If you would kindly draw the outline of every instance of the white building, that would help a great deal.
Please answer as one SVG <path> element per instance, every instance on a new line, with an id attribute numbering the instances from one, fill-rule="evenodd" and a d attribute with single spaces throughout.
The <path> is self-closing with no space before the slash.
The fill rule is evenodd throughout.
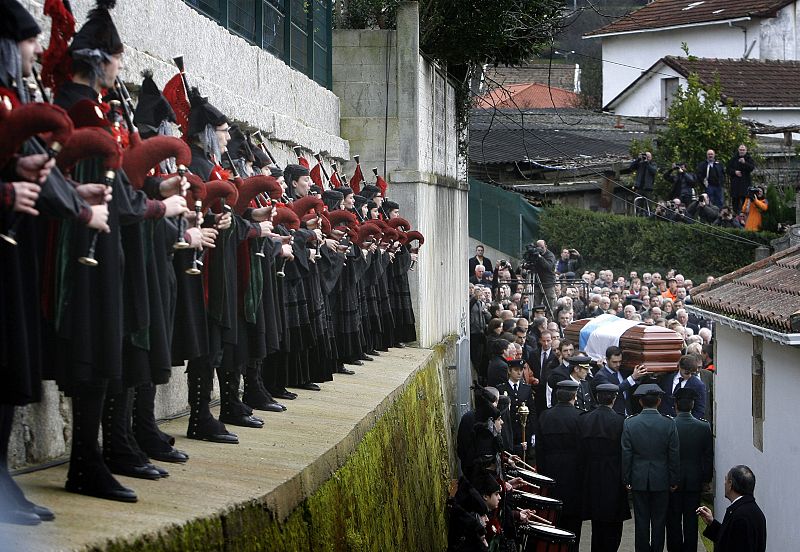
<path id="1" fill-rule="evenodd" d="M 799 6 L 797 0 L 655 0 L 649 4 L 597 30 L 587 34 L 584 39 L 602 39 L 603 77 L 603 106 L 607 105 L 646 71 L 664 57 L 685 55 L 681 45 L 686 44 L 691 55 L 700 58 L 767 60 L 800 60 L 800 33 L 798 29 Z M 659 108 L 635 115 L 663 117 Z"/>
<path id="2" fill-rule="evenodd" d="M 783 127 L 800 124 L 800 61 L 784 61 L 728 59 L 709 59 L 666 56 L 658 61 L 609 102 L 604 108 L 618 115 L 627 116 L 666 117 L 677 87 L 685 88 L 689 74 L 696 74 L 702 86 L 710 86 L 719 81 L 723 98 L 743 108 L 742 118 L 771 127 Z"/>
<path id="3" fill-rule="evenodd" d="M 692 290 L 693 306 L 687 308 L 715 322 L 715 350 L 714 411 L 716 494 L 715 512 L 720 521 L 728 505 L 724 495 L 724 475 L 733 465 L 744 464 L 750 466 L 756 475 L 755 499 L 766 515 L 768 532 L 768 550 L 779 552 L 797 549 L 800 538 L 800 527 L 796 520 L 796 501 L 800 493 L 800 479 L 795 470 L 800 452 L 800 425 L 796 424 L 794 408 L 800 380 L 800 246 L 795 246 Z"/>

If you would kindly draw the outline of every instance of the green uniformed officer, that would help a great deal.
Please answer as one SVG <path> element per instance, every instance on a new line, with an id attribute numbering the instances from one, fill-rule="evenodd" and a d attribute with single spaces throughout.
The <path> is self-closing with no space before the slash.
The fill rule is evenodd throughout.
<path id="1" fill-rule="evenodd" d="M 713 463 L 713 440 L 710 426 L 708 421 L 697 419 L 691 413 L 698 395 L 694 389 L 684 387 L 675 391 L 674 396 L 677 414 L 674 420 L 679 436 L 680 450 L 680 482 L 677 490 L 670 495 L 667 522 L 667 549 L 675 552 L 697 551 L 698 527 L 696 512 L 700 505 L 700 498 L 703 488 L 703 484 L 711 482 Z"/>
<path id="2" fill-rule="evenodd" d="M 625 419 L 622 436 L 622 474 L 624 485 L 632 491 L 635 523 L 635 552 L 663 552 L 665 540 L 665 528 L 670 492 L 676 490 L 680 479 L 679 439 L 674 420 L 657 412 L 664 391 L 656 384 L 639 385 L 634 394 L 643 409 L 640 413 Z"/>

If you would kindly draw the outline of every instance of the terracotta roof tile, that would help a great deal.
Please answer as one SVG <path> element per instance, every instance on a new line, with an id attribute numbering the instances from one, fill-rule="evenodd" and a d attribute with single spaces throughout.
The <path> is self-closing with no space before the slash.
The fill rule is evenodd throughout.
<path id="1" fill-rule="evenodd" d="M 646 30 L 717 21 L 723 21 L 743 17 L 772 17 L 781 8 L 792 3 L 792 0 L 655 0 L 649 4 L 628 14 L 604 27 L 588 33 L 584 36 L 592 36 Z"/>
<path id="2" fill-rule="evenodd" d="M 712 284 L 704 284 L 694 289 L 692 295 L 693 304 L 699 308 L 731 317 L 764 327 L 786 333 L 797 333 L 797 314 L 800 310 L 800 245 L 766 258 L 720 278 Z M 795 328 L 791 327 L 794 320 Z"/>
<path id="3" fill-rule="evenodd" d="M 578 94 L 564 89 L 548 86 L 536 83 L 510 84 L 502 88 L 495 88 L 485 95 L 477 99 L 477 107 L 482 108 L 510 109 L 571 108 L 577 106 L 579 99 Z"/>
<path id="4" fill-rule="evenodd" d="M 703 84 L 710 85 L 719 77 L 723 97 L 733 100 L 737 105 L 749 107 L 794 107 L 800 105 L 800 61 L 772 61 L 724 59 L 683 58 L 668 56 L 663 59 L 664 63 L 684 75 L 697 74 Z"/>

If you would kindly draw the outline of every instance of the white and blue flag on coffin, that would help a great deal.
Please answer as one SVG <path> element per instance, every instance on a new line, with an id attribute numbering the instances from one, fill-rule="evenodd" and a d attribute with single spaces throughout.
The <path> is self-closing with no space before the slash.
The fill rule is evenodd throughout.
<path id="1" fill-rule="evenodd" d="M 619 346 L 619 341 L 622 334 L 630 328 L 642 322 L 629 320 L 610 314 L 603 314 L 593 319 L 582 328 L 580 332 L 579 350 L 583 351 L 590 357 L 595 360 L 599 360 L 603 359 L 607 348 L 611 346 Z"/>

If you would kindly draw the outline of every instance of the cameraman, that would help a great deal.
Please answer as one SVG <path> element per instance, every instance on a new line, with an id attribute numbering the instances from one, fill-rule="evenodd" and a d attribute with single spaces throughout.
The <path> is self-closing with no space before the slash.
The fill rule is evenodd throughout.
<path id="1" fill-rule="evenodd" d="M 562 276 L 568 279 L 575 279 L 577 270 L 581 264 L 581 254 L 575 249 L 569 249 L 565 248 L 562 249 L 560 258 L 557 263 L 555 269 L 557 275 Z"/>
<path id="2" fill-rule="evenodd" d="M 693 218 L 702 222 L 710 224 L 714 223 L 719 217 L 720 209 L 709 203 L 709 199 L 707 193 L 702 193 L 698 199 L 690 203 L 687 209 L 688 214 Z"/>
<path id="3" fill-rule="evenodd" d="M 653 159 L 651 152 L 642 152 L 630 165 L 629 170 L 636 171 L 635 183 L 634 187 L 638 195 L 646 198 L 648 202 L 652 199 L 653 194 L 655 177 L 657 173 L 657 166 Z"/>
<path id="4" fill-rule="evenodd" d="M 534 244 L 528 245 L 524 255 L 524 259 L 528 269 L 532 271 L 538 277 L 540 285 L 535 285 L 535 304 L 542 304 L 542 299 L 545 298 L 547 308 L 551 315 L 556 306 L 555 281 L 556 281 L 555 272 L 556 259 L 553 253 L 548 250 L 544 240 L 539 240 Z"/>
<path id="5" fill-rule="evenodd" d="M 742 215 L 746 217 L 744 229 L 751 231 L 760 231 L 762 222 L 762 213 L 768 210 L 768 202 L 765 198 L 764 189 L 761 186 L 748 188 L 747 192 L 748 196 L 743 205 L 742 210 Z"/>
<path id="6" fill-rule="evenodd" d="M 692 202 L 694 194 L 696 179 L 694 175 L 686 170 L 686 162 L 673 163 L 671 168 L 664 174 L 665 179 L 673 184 L 670 199 L 679 199 L 682 204 L 687 205 Z"/>

